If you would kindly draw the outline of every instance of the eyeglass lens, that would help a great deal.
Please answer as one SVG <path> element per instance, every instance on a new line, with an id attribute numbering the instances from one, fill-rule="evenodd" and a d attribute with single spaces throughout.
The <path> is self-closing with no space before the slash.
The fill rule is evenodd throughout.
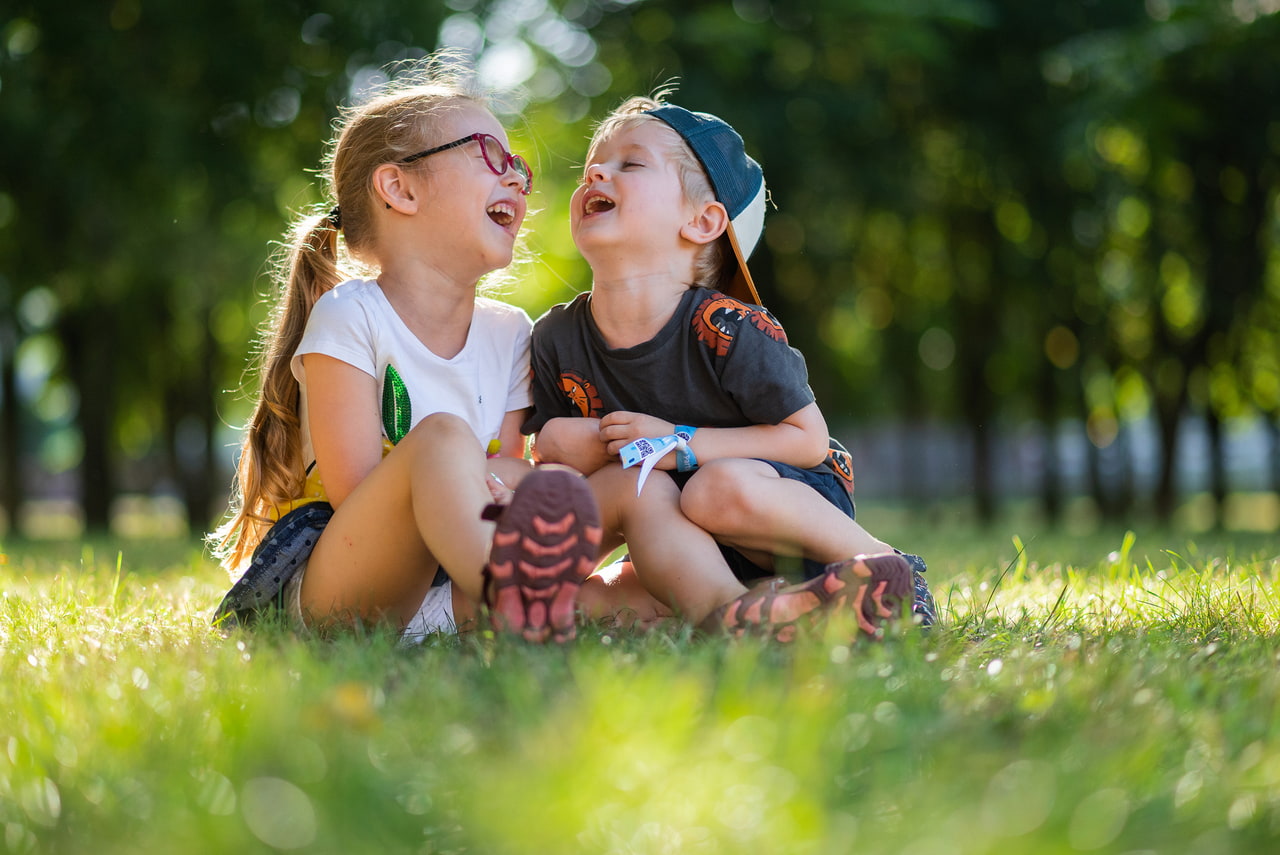
<path id="1" fill-rule="evenodd" d="M 528 193 L 532 185 L 532 175 L 531 170 L 527 163 L 521 156 L 509 154 L 496 137 L 485 134 L 482 138 L 482 152 L 488 166 L 495 174 L 502 175 L 506 171 L 508 160 L 518 175 L 524 179 L 525 183 L 524 193 Z"/>

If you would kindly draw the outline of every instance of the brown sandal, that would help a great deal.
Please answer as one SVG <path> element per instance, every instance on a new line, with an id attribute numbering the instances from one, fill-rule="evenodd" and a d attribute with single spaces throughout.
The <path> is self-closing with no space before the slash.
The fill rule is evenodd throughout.
<path id="1" fill-rule="evenodd" d="M 770 635 L 779 642 L 791 642 L 804 624 L 812 626 L 824 615 L 850 607 L 855 615 L 859 629 L 874 638 L 882 638 L 884 625 L 900 616 L 901 604 L 912 590 L 911 565 L 893 552 L 872 555 L 862 555 L 846 561 L 828 565 L 822 575 L 800 584 L 785 586 L 776 578 L 757 585 L 736 599 L 713 611 L 699 626 L 705 631 L 723 631 L 734 637 L 757 633 Z"/>
<path id="2" fill-rule="evenodd" d="M 601 529 L 598 507 L 586 482 L 576 473 L 566 469 L 540 468 L 528 474 L 517 488 L 510 505 L 488 507 L 484 517 L 498 520 L 488 562 L 484 569 L 484 600 L 496 630 L 517 633 L 530 642 L 565 641 L 575 638 L 575 599 L 578 588 L 597 563 Z"/>

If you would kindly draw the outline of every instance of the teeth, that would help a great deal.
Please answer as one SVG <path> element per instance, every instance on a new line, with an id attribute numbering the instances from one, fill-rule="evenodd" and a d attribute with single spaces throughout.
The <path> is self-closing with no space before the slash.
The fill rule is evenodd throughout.
<path id="1" fill-rule="evenodd" d="M 516 213 L 514 205 L 509 202 L 500 202 L 488 207 L 486 211 L 491 220 L 500 225 L 505 226 L 509 225 L 514 222 Z"/>
<path id="2" fill-rule="evenodd" d="M 592 197 L 587 200 L 584 206 L 584 211 L 587 215 L 610 210 L 615 207 L 615 203 L 604 196 L 597 195 Z"/>

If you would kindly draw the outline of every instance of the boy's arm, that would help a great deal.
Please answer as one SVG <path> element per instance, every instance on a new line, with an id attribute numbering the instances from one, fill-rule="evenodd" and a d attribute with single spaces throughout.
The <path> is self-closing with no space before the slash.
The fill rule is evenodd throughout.
<path id="1" fill-rule="evenodd" d="M 755 458 L 771 460 L 806 468 L 818 466 L 826 459 L 829 440 L 825 419 L 816 403 L 811 403 L 774 425 L 765 424 L 734 428 L 714 428 L 688 425 L 698 429 L 688 445 L 700 464 L 723 458 Z M 600 419 L 600 438 L 606 442 L 608 455 L 617 455 L 622 447 L 641 437 L 649 438 L 671 435 L 676 427 L 672 423 L 647 415 L 628 412 L 613 412 Z M 657 468 L 670 470 L 676 468 L 676 454 L 672 450 L 657 464 Z"/>
<path id="2" fill-rule="evenodd" d="M 610 456 L 600 434 L 600 420 L 586 417 L 560 417 L 549 419 L 533 439 L 533 459 L 539 463 L 557 463 L 570 466 L 585 475 L 591 474 L 609 462 Z"/>

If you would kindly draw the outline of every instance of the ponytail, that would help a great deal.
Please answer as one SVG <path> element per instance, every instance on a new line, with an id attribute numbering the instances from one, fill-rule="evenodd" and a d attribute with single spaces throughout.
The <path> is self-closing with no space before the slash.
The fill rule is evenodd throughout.
<path id="1" fill-rule="evenodd" d="M 296 225 L 280 273 L 281 295 L 268 320 L 260 354 L 260 393 L 242 444 L 231 505 L 231 518 L 211 536 L 215 555 L 229 571 L 242 566 L 278 516 L 277 508 L 300 495 L 305 478 L 301 449 L 299 410 L 300 386 L 292 374 L 291 361 L 300 342 L 312 307 L 319 298 L 343 280 L 339 265 L 337 236 L 340 215 L 330 214 L 303 217 Z"/>
<path id="2" fill-rule="evenodd" d="M 431 137 L 440 111 L 463 102 L 485 103 L 472 76 L 447 52 L 431 56 L 392 81 L 380 95 L 346 110 L 325 161 L 328 191 L 341 207 L 302 218 L 295 226 L 276 274 L 280 295 L 266 326 L 258 359 L 260 366 L 260 393 L 242 445 L 228 521 L 209 537 L 214 553 L 229 571 L 243 566 L 285 504 L 301 496 L 305 480 L 299 411 L 300 386 L 292 375 L 291 362 L 301 340 L 311 309 L 320 297 L 344 279 L 339 259 L 367 262 L 375 258 L 377 198 L 370 179 L 379 164 L 398 162 L 422 148 Z M 342 233 L 343 254 L 339 255 L 338 233 Z"/>

